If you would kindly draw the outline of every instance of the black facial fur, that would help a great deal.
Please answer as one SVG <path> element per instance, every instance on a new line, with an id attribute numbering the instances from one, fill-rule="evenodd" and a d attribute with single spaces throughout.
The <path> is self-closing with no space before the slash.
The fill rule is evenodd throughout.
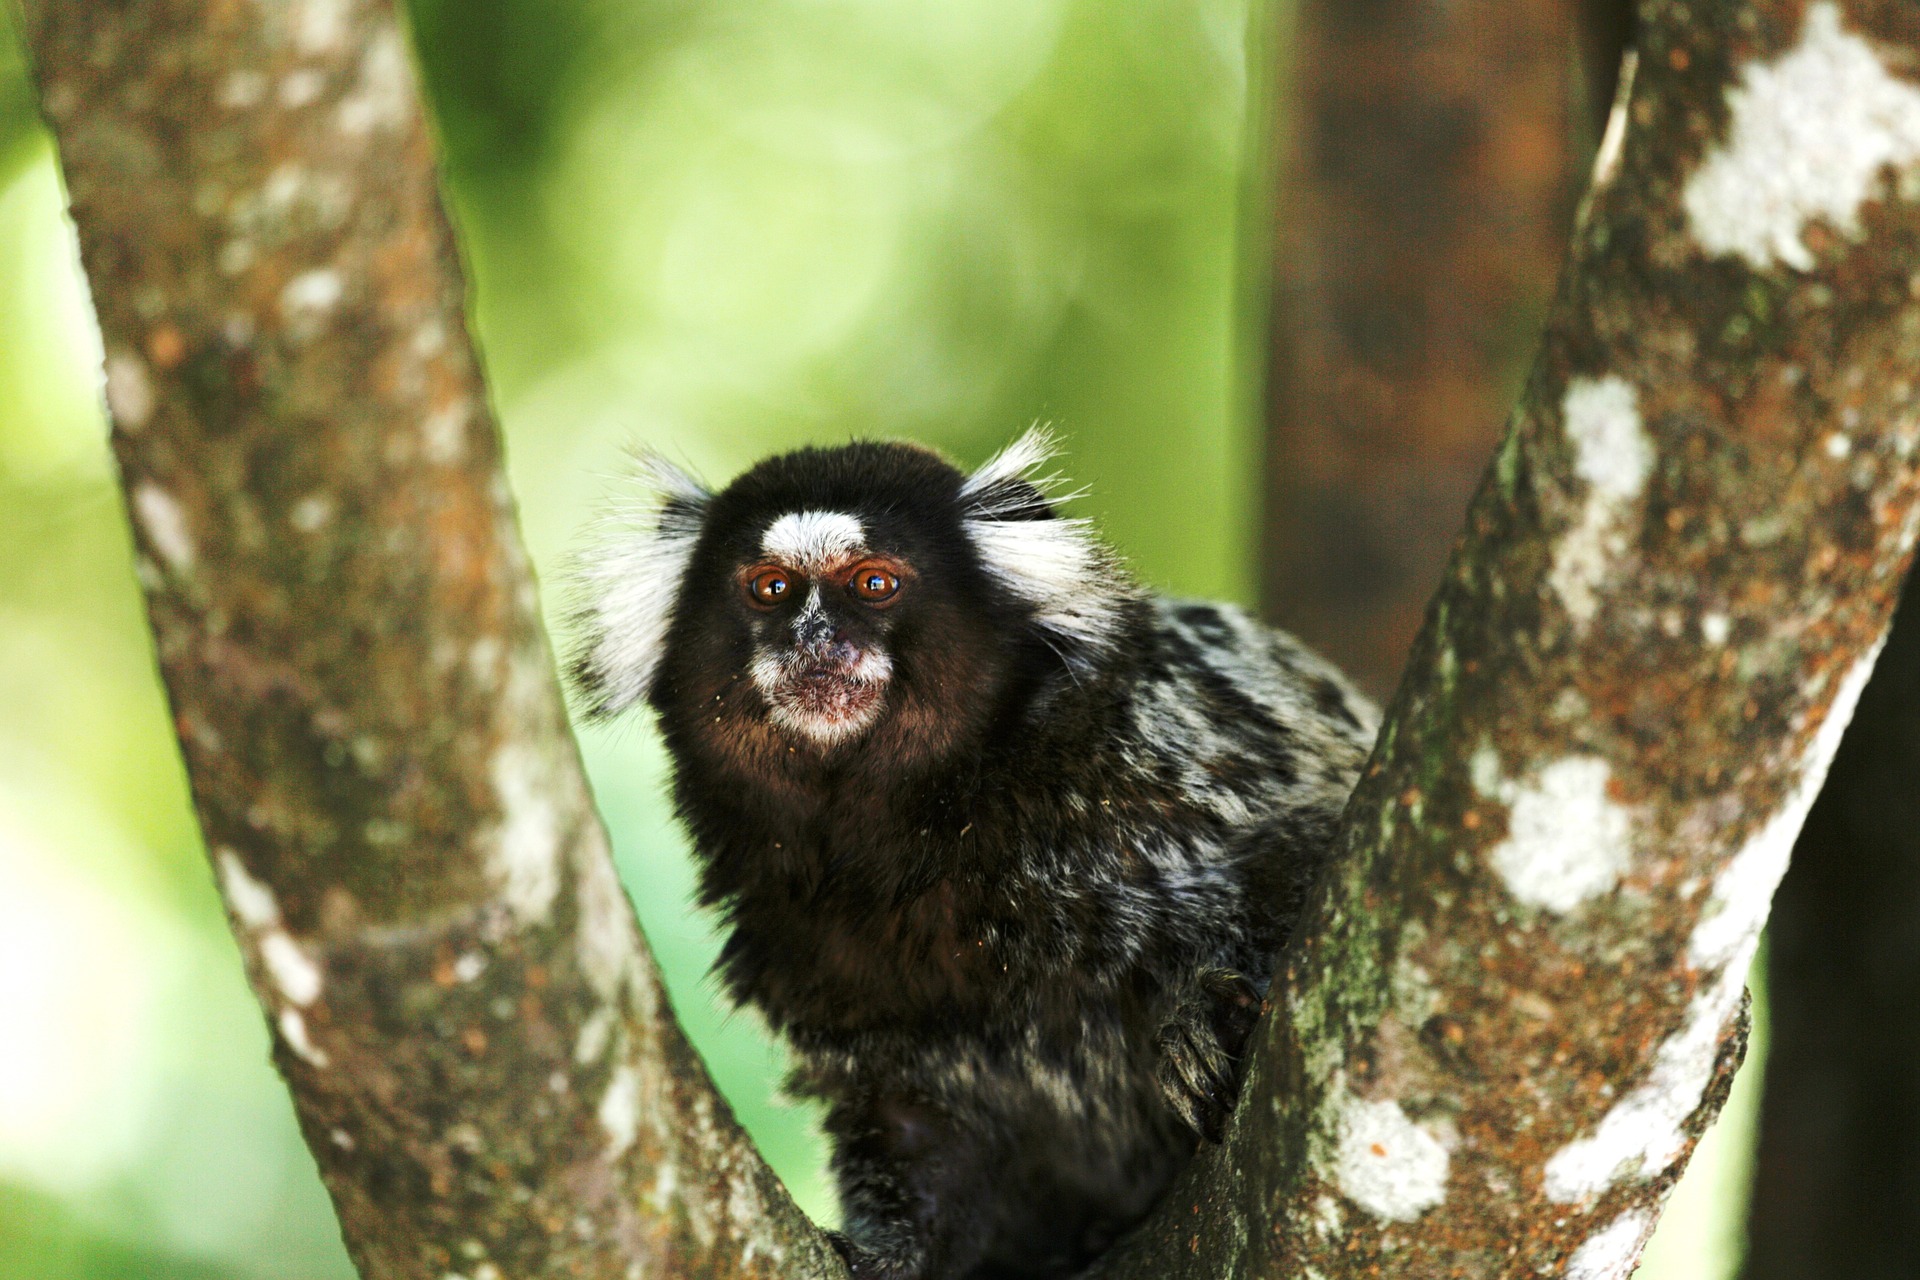
<path id="1" fill-rule="evenodd" d="M 824 1099 L 855 1276 L 936 1279 L 1066 1275 L 1143 1215 L 1202 1137 L 1218 1138 L 1238 1090 L 1237 1062 L 1270 973 L 1372 738 L 1374 711 L 1320 658 L 1226 606 L 1170 603 L 1140 590 L 1083 526 L 1060 517 L 1030 473 L 1048 456 L 1045 437 L 1030 436 L 970 477 L 915 446 L 862 443 L 768 458 L 715 495 L 655 465 L 661 497 L 586 563 L 579 684 L 599 714 L 645 696 L 656 710 L 675 765 L 674 795 L 701 862 L 701 901 L 722 911 L 730 930 L 717 970 L 732 999 L 756 1006 L 795 1050 L 794 1091 Z M 898 593 L 875 603 L 849 587 L 847 574 L 870 563 L 897 574 Z M 792 580 L 786 593 L 753 594 L 753 573 L 770 565 Z"/>

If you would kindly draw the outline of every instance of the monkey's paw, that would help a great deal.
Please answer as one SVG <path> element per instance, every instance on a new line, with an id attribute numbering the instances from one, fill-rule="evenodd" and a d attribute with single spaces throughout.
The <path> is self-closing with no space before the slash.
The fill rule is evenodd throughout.
<path id="1" fill-rule="evenodd" d="M 1200 971 L 1188 985 L 1171 1018 L 1159 1031 L 1156 1041 L 1159 1052 L 1158 1077 L 1168 1103 L 1181 1120 L 1206 1141 L 1217 1143 L 1224 1137 L 1225 1124 L 1238 1098 L 1241 1058 L 1261 1009 L 1261 993 L 1251 980 L 1234 970 L 1216 968 Z"/>

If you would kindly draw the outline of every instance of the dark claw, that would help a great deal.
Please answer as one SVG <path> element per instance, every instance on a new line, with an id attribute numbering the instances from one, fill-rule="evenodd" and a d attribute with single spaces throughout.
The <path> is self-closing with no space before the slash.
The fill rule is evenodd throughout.
<path id="1" fill-rule="evenodd" d="M 1223 968 L 1202 972 L 1155 1040 L 1160 1053 L 1159 1079 L 1172 1111 L 1204 1140 L 1218 1144 L 1237 1099 L 1239 1080 L 1238 1060 L 1244 1052 L 1262 1005 L 1258 988 L 1243 975 Z"/>

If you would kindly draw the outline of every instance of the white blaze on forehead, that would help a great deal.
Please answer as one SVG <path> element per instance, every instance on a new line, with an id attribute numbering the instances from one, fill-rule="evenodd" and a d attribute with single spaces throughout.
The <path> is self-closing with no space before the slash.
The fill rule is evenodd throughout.
<path id="1" fill-rule="evenodd" d="M 1407 1117 L 1399 1104 L 1391 1100 L 1367 1101 L 1348 1094 L 1337 1117 L 1338 1138 L 1332 1173 L 1343 1194 L 1375 1216 L 1392 1221 L 1411 1221 L 1445 1200 L 1449 1155 L 1437 1139 Z"/>
<path id="2" fill-rule="evenodd" d="M 762 538 L 762 551 L 770 559 L 810 573 L 816 573 L 866 549 L 866 532 L 861 520 L 849 514 L 831 511 L 804 511 L 781 516 L 769 526 Z"/>
<path id="3" fill-rule="evenodd" d="M 1598 592 L 1629 550 L 1630 521 L 1656 460 L 1653 446 L 1644 429 L 1634 386 L 1616 375 L 1596 379 L 1574 378 L 1563 399 L 1563 426 L 1574 452 L 1574 473 L 1587 487 L 1578 522 L 1556 544 L 1549 580 L 1577 627 L 1589 623 L 1599 608 Z"/>
<path id="4" fill-rule="evenodd" d="M 1781 263 L 1801 271 L 1812 270 L 1816 260 L 1801 238 L 1808 223 L 1822 218 L 1846 234 L 1858 232 L 1858 214 L 1887 166 L 1908 167 L 1920 161 L 1920 87 L 1895 78 L 1867 41 L 1843 30 L 1841 9 L 1826 0 L 1809 6 L 1799 45 L 1774 62 L 1746 66 L 1739 86 L 1727 90 L 1732 123 L 1726 145 L 1709 155 L 1687 184 L 1684 201 L 1694 237 L 1713 255 L 1738 254 L 1759 270 Z"/>

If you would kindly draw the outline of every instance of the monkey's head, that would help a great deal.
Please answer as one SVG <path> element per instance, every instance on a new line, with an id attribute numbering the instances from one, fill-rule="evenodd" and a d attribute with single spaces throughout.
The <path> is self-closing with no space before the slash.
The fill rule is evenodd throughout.
<path id="1" fill-rule="evenodd" d="M 610 515 L 580 570 L 582 644 L 573 671 L 594 718 L 612 717 L 643 698 L 655 706 L 675 747 L 715 752 L 755 769 L 787 757 L 816 761 L 867 749 L 905 760 L 938 756 L 984 727 L 1011 690 L 1063 668 L 1077 678 L 1097 668 L 1115 647 L 1138 591 L 1083 521 L 1061 517 L 1036 471 L 1051 453 L 1047 435 L 1034 430 L 970 475 L 917 445 L 874 443 L 804 449 L 764 460 L 715 493 L 655 456 L 641 460 L 646 491 L 637 505 Z"/>

